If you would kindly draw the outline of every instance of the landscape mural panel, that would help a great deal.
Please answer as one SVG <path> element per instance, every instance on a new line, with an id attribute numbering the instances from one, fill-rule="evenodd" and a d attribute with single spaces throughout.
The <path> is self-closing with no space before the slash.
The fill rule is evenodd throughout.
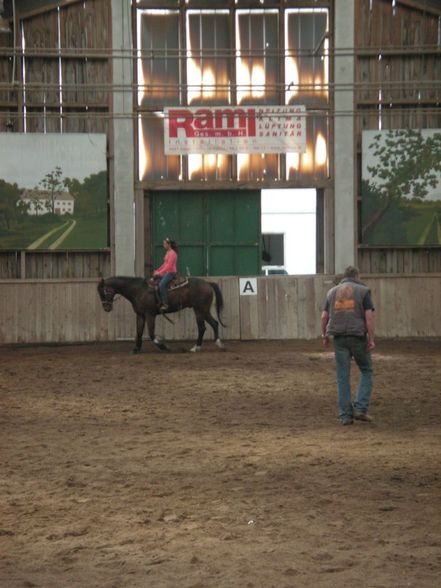
<path id="1" fill-rule="evenodd" d="M 106 134 L 80 134 L 0 133 L 0 250 L 87 250 L 104 249 L 108 247 L 108 193 L 106 139 Z"/>
<path id="2" fill-rule="evenodd" d="M 362 137 L 362 244 L 374 246 L 441 246 L 441 130 L 437 129 L 401 129 L 384 131 L 364 131 Z"/>

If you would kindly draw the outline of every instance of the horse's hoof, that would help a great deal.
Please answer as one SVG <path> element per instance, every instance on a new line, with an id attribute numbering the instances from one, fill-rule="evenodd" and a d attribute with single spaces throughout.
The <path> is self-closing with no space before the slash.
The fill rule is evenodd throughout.
<path id="1" fill-rule="evenodd" d="M 218 347 L 219 349 L 223 349 L 224 351 L 225 347 L 221 340 L 216 338 L 215 343 Z"/>
<path id="2" fill-rule="evenodd" d="M 169 348 L 161 341 L 155 337 L 153 340 L 153 342 L 156 348 L 161 351 L 169 351 Z"/>
<path id="3" fill-rule="evenodd" d="M 142 351 L 140 350 L 141 349 L 135 348 L 132 350 L 132 354 L 138 354 Z"/>
<path id="4" fill-rule="evenodd" d="M 201 346 L 195 345 L 190 349 L 190 352 L 197 352 L 201 351 Z"/>
<path id="5" fill-rule="evenodd" d="M 170 351 L 170 348 L 169 348 L 164 344 L 160 342 L 154 342 L 156 348 L 161 351 Z"/>

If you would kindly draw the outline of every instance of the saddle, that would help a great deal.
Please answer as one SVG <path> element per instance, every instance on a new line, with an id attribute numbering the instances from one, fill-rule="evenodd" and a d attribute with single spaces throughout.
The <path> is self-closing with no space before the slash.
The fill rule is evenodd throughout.
<path id="1" fill-rule="evenodd" d="M 188 278 L 178 275 L 174 279 L 170 281 L 167 288 L 169 291 L 174 290 L 181 288 L 189 284 Z M 161 278 L 156 278 L 152 277 L 147 281 L 147 285 L 152 289 L 156 291 L 158 290 L 159 284 Z"/>

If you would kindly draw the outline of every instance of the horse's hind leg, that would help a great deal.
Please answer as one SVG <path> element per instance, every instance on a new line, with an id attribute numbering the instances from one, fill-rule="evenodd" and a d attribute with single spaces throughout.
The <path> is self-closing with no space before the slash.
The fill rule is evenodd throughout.
<path id="1" fill-rule="evenodd" d="M 206 330 L 205 323 L 204 319 L 198 316 L 196 316 L 197 323 L 198 329 L 198 338 L 196 344 L 192 347 L 190 351 L 192 352 L 196 352 L 201 350 L 202 343 L 204 334 Z"/>
<path id="2" fill-rule="evenodd" d="M 219 337 L 219 324 L 217 320 L 216 320 L 209 312 L 205 318 L 206 322 L 211 326 L 214 332 L 214 339 L 217 346 L 223 350 L 224 346 L 220 338 Z"/>

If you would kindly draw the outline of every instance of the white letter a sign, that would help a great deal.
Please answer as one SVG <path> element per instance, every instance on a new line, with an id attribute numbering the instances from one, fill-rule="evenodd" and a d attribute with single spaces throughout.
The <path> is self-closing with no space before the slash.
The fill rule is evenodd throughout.
<path id="1" fill-rule="evenodd" d="M 240 295 L 257 295 L 257 279 L 255 278 L 239 278 Z"/>

